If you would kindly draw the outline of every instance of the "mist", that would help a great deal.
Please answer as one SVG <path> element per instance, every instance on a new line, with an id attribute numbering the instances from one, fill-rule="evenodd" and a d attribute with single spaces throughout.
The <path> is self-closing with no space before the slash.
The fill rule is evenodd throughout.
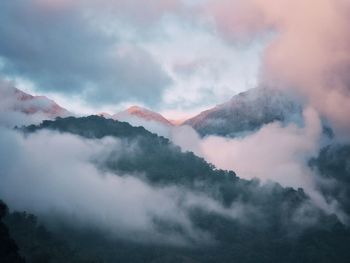
<path id="1" fill-rule="evenodd" d="M 90 140 L 69 134 L 62 134 L 46 130 L 24 136 L 20 133 L 12 130 L 0 128 L 0 157 L 1 173 L 0 196 L 13 210 L 30 212 L 38 216 L 41 221 L 49 225 L 54 225 L 54 221 L 63 221 L 75 228 L 90 227 L 100 231 L 111 238 L 121 238 L 141 242 L 166 243 L 179 246 L 213 242 L 212 237 L 207 233 L 193 226 L 188 214 L 189 209 L 196 207 L 235 219 L 244 219 L 245 210 L 250 208 L 237 203 L 228 208 L 224 207 L 218 202 L 202 192 L 191 191 L 181 186 L 154 187 L 142 180 L 142 176 L 113 174 L 109 172 L 98 170 L 98 164 L 104 161 L 105 157 L 112 153 L 117 156 L 123 151 L 121 140 L 109 137 L 98 140 Z M 180 233 L 174 232 L 170 234 L 157 227 L 155 220 L 173 224 L 184 230 Z"/>
<path id="2" fill-rule="evenodd" d="M 265 0 L 232 1 L 226 0 L 210 1 L 205 9 L 207 13 L 213 16 L 217 27 L 222 36 L 232 43 L 247 42 L 260 38 L 264 35 L 274 33 L 273 37 L 263 53 L 259 84 L 279 89 L 288 90 L 300 95 L 302 100 L 304 100 L 330 121 L 337 136 L 349 139 L 348 133 L 350 126 L 348 119 L 348 112 L 350 112 L 350 94 L 348 73 L 350 64 L 349 46 L 350 40 L 349 26 L 350 22 L 349 15 L 350 5 L 348 1 L 342 0 L 293 1 Z"/>
<path id="3" fill-rule="evenodd" d="M 279 122 L 275 122 L 265 125 L 257 132 L 245 137 L 231 139 L 215 136 L 208 136 L 201 141 L 201 148 L 203 156 L 210 162 L 223 169 L 230 169 L 234 170 L 242 177 L 247 179 L 258 178 L 264 180 L 271 180 L 276 181 L 285 186 L 309 188 L 311 183 L 308 173 L 307 160 L 317 155 L 320 147 L 322 130 L 321 123 L 317 114 L 313 109 L 308 109 L 304 111 L 304 120 L 305 124 L 301 127 L 294 123 L 291 123 L 285 127 Z"/>
<path id="4" fill-rule="evenodd" d="M 310 107 L 304 110 L 303 115 L 303 124 L 290 123 L 286 125 L 278 121 L 265 125 L 257 132 L 234 138 L 230 138 L 212 135 L 201 138 L 199 134 L 191 127 L 187 125 L 181 126 L 167 126 L 154 121 L 149 121 L 135 117 L 123 120 L 134 126 L 142 126 L 152 132 L 169 139 L 175 144 L 181 147 L 183 151 L 190 151 L 204 158 L 208 162 L 214 164 L 217 168 L 235 171 L 239 177 L 247 179 L 259 178 L 263 181 L 271 180 L 279 183 L 284 186 L 297 188 L 300 187 L 310 189 L 312 188 L 312 180 L 307 162 L 311 158 L 316 156 L 322 146 L 326 142 L 322 135 L 322 124 L 317 111 Z"/>
<path id="5" fill-rule="evenodd" d="M 47 119 L 53 119 L 58 116 L 65 117 L 71 115 L 73 115 L 52 101 L 45 97 L 41 96 L 32 96 L 21 91 L 16 89 L 14 86 L 15 84 L 0 77 L 0 126 L 11 128 L 18 126 L 24 126 L 32 124 L 38 124 Z"/>
<path id="6" fill-rule="evenodd" d="M 147 121 L 139 118 L 125 119 L 135 126 L 142 126 L 154 133 L 169 139 L 175 144 L 181 147 L 182 151 L 190 151 L 203 158 L 208 162 L 220 169 L 235 171 L 240 178 L 249 179 L 258 179 L 264 184 L 271 182 L 276 182 L 280 184 L 284 187 L 291 187 L 295 189 L 302 188 L 311 198 L 315 205 L 330 214 L 335 213 L 344 223 L 348 218 L 339 208 L 336 200 L 327 199 L 322 195 L 318 189 L 319 183 L 330 183 L 325 181 L 320 182 L 320 177 L 315 170 L 311 169 L 309 162 L 312 158 L 316 158 L 323 147 L 331 142 L 330 138 L 324 135 L 323 130 L 323 124 L 319 113 L 313 108 L 309 106 L 304 108 L 301 123 L 292 122 L 287 125 L 278 121 L 265 125 L 257 131 L 233 138 L 210 135 L 202 138 L 192 127 L 186 125 L 170 127 L 153 121 Z M 331 183 L 336 185 L 336 181 Z"/>

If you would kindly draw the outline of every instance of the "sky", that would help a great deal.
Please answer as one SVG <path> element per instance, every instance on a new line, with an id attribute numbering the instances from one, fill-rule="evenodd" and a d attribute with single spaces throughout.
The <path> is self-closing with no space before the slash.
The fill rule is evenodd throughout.
<path id="1" fill-rule="evenodd" d="M 63 0 L 0 1 L 0 77 L 13 81 L 17 87 L 29 93 L 48 96 L 75 113 L 82 114 L 101 112 L 114 113 L 130 105 L 137 104 L 164 113 L 167 117 L 180 118 L 195 114 L 201 110 L 223 102 L 234 95 L 257 85 L 258 75 L 262 52 L 272 35 L 267 33 L 258 38 L 246 40 L 240 40 L 233 43 L 223 36 L 217 26 L 213 15 L 206 12 L 207 1 L 181 0 L 153 0 L 142 2 L 134 0 L 73 1 Z"/>
<path id="2" fill-rule="evenodd" d="M 284 186 L 303 187 L 318 205 L 334 213 L 337 209 L 316 192 L 317 184 L 308 164 L 310 158 L 316 157 L 323 144 L 323 123 L 329 125 L 333 130 L 337 140 L 349 142 L 350 128 L 349 116 L 350 108 L 350 0 L 110 0 L 1 0 L 0 5 L 0 81 L 11 81 L 19 88 L 33 95 L 45 95 L 75 114 L 115 113 L 135 104 L 152 109 L 171 119 L 185 118 L 228 100 L 237 93 L 256 87 L 266 86 L 294 93 L 304 107 L 303 116 L 305 123 L 302 127 L 295 124 L 283 125 L 278 122 L 267 124 L 258 131 L 243 138 L 226 138 L 215 136 L 202 138 L 190 127 L 160 127 L 152 123 L 142 123 L 147 129 L 169 138 L 185 150 L 190 150 L 220 168 L 236 170 L 239 176 L 248 179 L 257 178 L 276 181 Z M 41 143 L 51 139 L 52 145 L 66 145 L 75 157 L 58 152 L 48 153 L 46 165 L 52 165 L 52 177 L 60 170 L 50 162 L 60 157 L 63 162 L 76 161 L 68 166 L 67 175 L 90 171 L 92 176 L 83 189 L 88 194 L 94 184 L 98 184 L 100 202 L 106 201 L 104 189 L 109 183 L 119 189 L 126 185 L 140 189 L 144 195 L 138 199 L 132 194 L 127 196 L 129 202 L 133 203 L 135 199 L 164 200 L 166 209 L 161 211 L 153 206 L 146 208 L 157 213 L 163 213 L 173 209 L 172 195 L 181 197 L 182 189 L 169 189 L 159 192 L 138 181 L 126 180 L 105 181 L 98 179 L 100 174 L 94 170 L 86 163 L 91 145 L 73 136 L 67 137 L 44 133 L 25 139 L 0 130 L 1 149 L 14 148 L 13 152 L 0 155 L 0 162 L 12 165 L 8 158 L 19 158 L 19 164 L 15 168 L 33 172 L 27 180 L 34 180 L 37 171 L 46 176 L 40 149 L 50 149 Z M 147 234 L 148 225 L 147 211 L 141 210 L 142 225 Z M 2 186 L 5 190 L 22 181 L 8 177 L 10 187 Z M 197 196 L 188 198 L 202 204 L 209 201 Z M 181 210 L 176 210 L 180 216 L 178 220 L 187 225 L 187 218 L 182 218 Z M 34 204 L 25 194 L 21 198 L 29 205 Z M 71 204 L 62 207 L 65 213 L 71 213 Z M 134 227 L 141 223 L 125 221 L 126 226 Z M 75 189 L 68 189 L 69 196 L 75 196 Z M 88 206 L 83 199 L 78 205 Z M 65 186 L 64 182 L 59 188 L 64 192 Z M 34 161 L 27 161 L 28 156 L 33 157 Z M 201 233 L 196 233 L 195 237 L 202 238 Z M 5 119 L 14 119 L 13 114 Z M 219 211 L 225 211 L 213 204 Z"/>
<path id="3" fill-rule="evenodd" d="M 145 1 L 131 0 L 79 0 L 75 1 L 61 0 L 15 0 L 0 2 L 0 77 L 14 82 L 17 87 L 34 94 L 43 94 L 53 99 L 74 113 L 85 114 L 100 112 L 114 113 L 128 106 L 136 104 L 162 113 L 169 118 L 187 117 L 212 106 L 226 101 L 237 93 L 256 87 L 265 86 L 291 91 L 297 94 L 305 104 L 311 106 L 324 118 L 328 119 L 339 136 L 347 136 L 350 126 L 347 114 L 350 110 L 350 81 L 348 72 L 350 68 L 350 34 L 348 29 L 350 22 L 350 2 L 346 0 L 152 0 Z"/>

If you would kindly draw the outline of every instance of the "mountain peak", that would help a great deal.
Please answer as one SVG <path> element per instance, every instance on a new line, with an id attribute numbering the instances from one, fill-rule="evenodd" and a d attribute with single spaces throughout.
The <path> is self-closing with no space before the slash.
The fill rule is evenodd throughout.
<path id="1" fill-rule="evenodd" d="M 129 109 L 128 107 L 126 111 L 130 113 L 131 114 L 139 112 L 151 112 L 151 111 L 145 108 L 135 105 L 132 106 L 129 107 Z"/>
<path id="2" fill-rule="evenodd" d="M 45 96 L 34 96 L 27 93 L 17 88 L 10 86 L 6 86 L 0 93 L 1 97 L 0 101 L 3 101 L 3 110 L 8 111 L 15 111 L 30 115 L 33 114 L 39 113 L 43 114 L 49 118 L 64 117 L 70 115 L 68 111 L 60 106 L 55 102 Z"/>
<path id="3" fill-rule="evenodd" d="M 190 125 L 199 132 L 202 136 L 209 135 L 217 135 L 234 137 L 240 134 L 248 133 L 258 129 L 264 125 L 276 121 L 288 122 L 291 121 L 297 121 L 301 115 L 301 105 L 288 94 L 276 89 L 259 87 L 237 94 L 225 103 L 218 105 L 211 109 L 202 112 L 196 116 L 184 122 L 184 124 Z"/>
<path id="4" fill-rule="evenodd" d="M 19 125 L 37 123 L 43 120 L 48 119 L 53 119 L 57 117 L 66 117 L 72 114 L 68 111 L 60 106 L 52 100 L 44 96 L 34 96 L 23 91 L 15 87 L 8 83 L 4 82 L 0 84 L 0 124 L 11 127 Z"/>
<path id="5" fill-rule="evenodd" d="M 133 105 L 125 110 L 113 115 L 113 118 L 118 119 L 126 119 L 129 117 L 135 117 L 149 121 L 153 121 L 161 123 L 170 126 L 174 125 L 162 115 L 158 113 L 142 107 L 135 105 Z"/>

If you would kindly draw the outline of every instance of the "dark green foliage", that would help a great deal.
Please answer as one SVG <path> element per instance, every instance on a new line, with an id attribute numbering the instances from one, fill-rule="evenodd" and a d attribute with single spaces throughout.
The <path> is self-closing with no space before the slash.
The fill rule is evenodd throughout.
<path id="1" fill-rule="evenodd" d="M 130 241 L 105 238 L 102 234 L 91 229 L 77 230 L 70 226 L 61 227 L 60 231 L 48 232 L 43 230 L 31 216 L 21 213 L 13 213 L 7 220 L 14 237 L 28 259 L 38 254 L 54 262 L 86 262 L 80 260 L 89 259 L 95 262 L 255 262 L 350 262 L 350 255 L 346 245 L 350 243 L 350 234 L 348 228 L 343 226 L 335 216 L 326 214 L 312 204 L 302 189 L 284 188 L 275 183 L 262 184 L 257 180 L 243 180 L 237 177 L 234 172 L 218 170 L 212 165 L 190 152 L 184 152 L 164 138 L 151 133 L 143 128 L 135 128 L 126 123 L 110 120 L 95 116 L 83 118 L 69 118 L 43 122 L 41 125 L 24 128 L 24 132 L 33 132 L 43 129 L 48 129 L 75 134 L 90 139 L 112 136 L 121 140 L 119 147 L 108 156 L 94 161 L 101 170 L 107 170 L 119 176 L 126 174 L 141 177 L 155 187 L 171 186 L 175 185 L 213 198 L 225 207 L 236 205 L 244 207 L 236 219 L 197 207 L 187 210 L 192 226 L 209 234 L 214 242 L 206 245 L 194 242 L 191 247 L 178 247 L 155 244 L 134 243 Z M 168 234 L 181 233 L 181 227 L 154 218 L 154 226 Z M 331 169 L 348 169 L 342 162 Z M 320 163 L 328 163 L 325 159 Z M 340 170 L 335 170 L 336 175 Z"/>
<path id="2" fill-rule="evenodd" d="M 8 209 L 6 205 L 0 200 L 0 262 L 3 263 L 20 263 L 25 261 L 20 257 L 20 256 L 18 252 L 18 248 L 14 240 L 10 237 L 8 229 L 2 220 L 7 215 L 8 211 Z"/>
<path id="3" fill-rule="evenodd" d="M 326 147 L 321 150 L 318 157 L 311 160 L 310 163 L 311 167 L 313 167 L 321 178 L 318 185 L 320 190 L 330 201 L 335 199 L 338 203 L 340 205 L 340 209 L 350 215 L 350 145 L 345 145 L 333 144 Z"/>
<path id="4" fill-rule="evenodd" d="M 183 153 L 179 147 L 170 143 L 168 139 L 156 135 L 146 130 L 142 127 L 134 127 L 124 122 L 115 121 L 96 116 L 88 116 L 90 117 L 78 118 L 70 117 L 65 119 L 59 118 L 54 121 L 45 121 L 39 126 L 31 126 L 24 128 L 24 132 L 34 132 L 43 129 L 55 130 L 75 134 L 87 138 L 94 138 L 99 139 L 108 136 L 112 136 L 116 138 L 122 139 L 122 155 L 118 148 L 109 156 L 101 166 L 101 170 L 107 168 L 119 174 L 128 173 L 143 173 L 152 184 L 162 185 L 169 184 L 182 184 L 188 186 L 192 186 L 198 181 L 207 181 L 211 183 L 217 181 L 228 180 L 235 180 L 235 173 L 214 169 L 213 165 L 209 164 L 203 159 L 196 156 L 191 152 Z"/>
<path id="5" fill-rule="evenodd" d="M 349 232 L 340 224 L 326 221 L 321 223 L 326 227 L 314 227 L 306 229 L 302 234 L 292 237 L 278 235 L 273 231 L 261 227 L 257 228 L 245 227 L 238 223 L 231 220 L 201 211 L 192 211 L 194 219 L 200 227 L 210 229 L 219 240 L 216 244 L 205 246 L 180 247 L 148 243 L 138 243 L 122 240 L 106 238 L 101 234 L 88 229 L 82 230 L 62 227 L 59 232 L 50 232 L 36 222 L 36 218 L 32 215 L 17 212 L 7 215 L 6 223 L 19 246 L 22 254 L 26 257 L 27 262 L 60 262 L 73 262 L 77 263 L 90 262 L 131 262 L 135 263 L 150 262 L 162 262 L 166 263 L 179 262 L 207 263 L 226 262 L 245 262 L 249 263 L 260 262 L 291 262 L 349 262 L 350 253 L 348 246 L 350 239 Z M 333 225 L 329 229 L 327 225 Z"/>
<path id="6" fill-rule="evenodd" d="M 64 241 L 65 232 L 60 234 L 63 235 L 59 238 L 50 232 L 42 225 L 38 223 L 37 219 L 34 215 L 23 212 L 14 212 L 9 214 L 8 214 L 4 220 L 10 231 L 12 237 L 13 237 L 20 248 L 20 252 L 25 258 L 28 263 L 62 263 L 66 262 L 83 263 L 90 263 L 99 262 L 98 259 L 92 260 L 83 256 L 77 251 L 76 251 Z"/>
<path id="7" fill-rule="evenodd" d="M 129 124 L 125 122 L 114 121 L 114 120 L 92 115 L 92 116 L 80 118 L 71 117 L 65 118 L 58 118 L 54 121 L 44 121 L 38 126 L 32 125 L 23 129 L 28 132 L 33 132 L 42 129 L 46 129 L 55 130 L 63 132 L 67 132 L 79 135 L 88 138 L 101 138 L 107 136 L 113 136 L 119 138 L 135 138 L 139 136 L 151 138 L 159 138 L 159 143 L 166 143 L 167 140 L 147 131 L 147 130 L 142 127 L 133 127 Z"/>

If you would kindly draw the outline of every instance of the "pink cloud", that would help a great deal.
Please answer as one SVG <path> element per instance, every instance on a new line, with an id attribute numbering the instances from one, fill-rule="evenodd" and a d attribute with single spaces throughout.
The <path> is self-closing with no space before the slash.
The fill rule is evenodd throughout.
<path id="1" fill-rule="evenodd" d="M 350 33 L 349 29 L 350 21 L 350 2 L 343 0 L 314 0 L 310 1 L 294 0 L 257 0 L 235 1 L 224 0 L 220 1 L 211 1 L 208 6 L 208 10 L 212 14 L 219 29 L 228 39 L 234 40 L 254 37 L 273 28 L 277 34 L 265 51 L 261 75 L 261 83 L 275 87 L 292 89 L 301 95 L 324 116 L 328 118 L 336 128 L 336 132 L 340 135 L 345 135 L 350 129 L 350 123 L 347 116 L 350 111 L 350 78 L 348 77 L 350 68 Z"/>

